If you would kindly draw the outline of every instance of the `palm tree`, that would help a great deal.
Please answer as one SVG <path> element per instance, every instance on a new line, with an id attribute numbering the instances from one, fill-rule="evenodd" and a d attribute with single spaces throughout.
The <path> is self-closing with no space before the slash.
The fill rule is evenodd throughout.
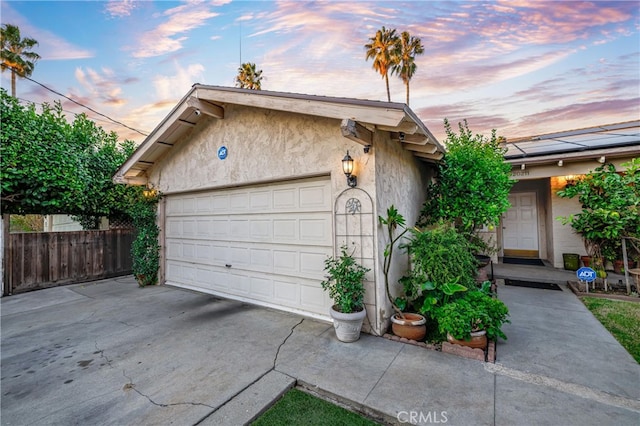
<path id="1" fill-rule="evenodd" d="M 424 53 L 424 47 L 421 42 L 420 38 L 412 36 L 406 31 L 403 31 L 396 45 L 396 52 L 397 62 L 392 65 L 392 73 L 400 76 L 406 87 L 406 104 L 409 105 L 409 83 L 417 68 L 415 61 L 415 56 Z"/>
<path id="2" fill-rule="evenodd" d="M 30 51 L 34 46 L 38 45 L 37 40 L 30 38 L 21 38 L 19 27 L 9 24 L 4 24 L 0 30 L 0 36 L 1 50 L 0 55 L 2 72 L 10 68 L 11 72 L 11 86 L 12 96 L 16 97 L 16 75 L 23 77 L 29 77 L 32 73 L 34 69 L 35 63 L 40 57 L 37 53 Z"/>
<path id="3" fill-rule="evenodd" d="M 243 63 L 238 69 L 238 74 L 236 77 L 236 86 L 242 88 L 256 90 L 261 90 L 262 72 L 264 71 L 260 70 L 256 71 L 256 67 L 255 63 Z"/>
<path id="4" fill-rule="evenodd" d="M 396 46 L 398 38 L 395 29 L 387 29 L 383 26 L 380 30 L 377 31 L 374 37 L 369 38 L 370 42 L 365 44 L 366 54 L 366 61 L 373 57 L 373 68 L 380 73 L 385 80 L 388 101 L 391 102 L 390 94 L 388 74 L 393 65 L 396 61 Z"/>

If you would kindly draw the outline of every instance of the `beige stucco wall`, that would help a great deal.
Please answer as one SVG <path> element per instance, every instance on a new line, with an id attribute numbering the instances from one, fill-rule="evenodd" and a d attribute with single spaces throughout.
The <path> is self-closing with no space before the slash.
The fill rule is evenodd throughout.
<path id="1" fill-rule="evenodd" d="M 376 174 L 376 203 L 378 215 L 385 216 L 389 206 L 394 205 L 405 218 L 407 226 L 412 227 L 417 220 L 425 198 L 427 184 L 432 173 L 432 167 L 417 158 L 411 153 L 404 149 L 399 142 L 388 140 L 375 144 Z M 378 287 L 382 289 L 378 294 L 378 312 L 377 325 L 380 330 L 385 330 L 393 311 L 386 294 L 384 276 L 382 272 L 382 267 L 384 260 L 384 250 L 387 243 L 386 230 L 378 224 L 378 269 L 381 273 L 377 274 Z M 409 267 L 408 257 L 404 251 L 396 247 L 394 251 L 393 261 L 390 269 L 389 280 L 391 288 L 395 295 L 402 295 L 402 288 L 398 281 L 407 271 Z"/>
<path id="2" fill-rule="evenodd" d="M 557 218 L 561 216 L 566 216 L 581 212 L 581 206 L 577 199 L 562 198 L 557 195 L 557 191 L 563 189 L 565 185 L 564 179 L 553 176 L 550 180 L 551 203 L 552 207 L 553 227 L 554 245 L 553 252 L 553 266 L 557 268 L 564 268 L 563 253 L 576 253 L 584 256 L 586 252 L 582 238 L 577 234 L 569 224 L 564 225 Z"/>
<path id="3" fill-rule="evenodd" d="M 198 190 L 204 190 L 322 175 L 330 176 L 334 201 L 347 188 L 346 179 L 342 171 L 341 161 L 348 149 L 355 162 L 354 172 L 358 180 L 358 189 L 364 190 L 373 199 L 374 219 L 377 225 L 377 215 L 384 213 L 389 205 L 395 204 L 411 225 L 415 222 L 424 198 L 426 175 L 426 165 L 400 146 L 399 142 L 390 140 L 388 132 L 375 131 L 373 147 L 368 154 L 364 153 L 363 146 L 342 136 L 339 120 L 315 117 L 298 114 L 229 105 L 225 109 L 225 118 L 221 120 L 210 118 L 200 123 L 150 170 L 150 181 L 161 193 L 168 194 Z M 371 282 L 367 283 L 365 299 L 369 320 L 377 334 L 381 332 L 388 316 L 384 279 L 381 269 L 385 242 L 374 236 L 373 256 L 378 260 L 372 265 Z M 407 265 L 406 256 L 396 256 L 393 268 L 395 281 L 403 274 Z M 224 160 L 217 159 L 217 151 L 220 146 L 227 146 L 229 156 Z"/>

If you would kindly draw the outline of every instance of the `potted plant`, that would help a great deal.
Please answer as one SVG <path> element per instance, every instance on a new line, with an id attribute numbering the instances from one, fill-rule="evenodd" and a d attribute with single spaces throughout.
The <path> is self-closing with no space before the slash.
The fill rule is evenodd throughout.
<path id="1" fill-rule="evenodd" d="M 638 207 L 640 203 L 640 158 L 636 158 L 622 165 L 623 169 L 619 172 L 613 164 L 604 164 L 557 192 L 558 197 L 569 198 L 577 197 L 582 209 L 580 213 L 559 218 L 563 224 L 569 224 L 583 239 L 588 254 L 593 257 L 594 267 L 598 273 L 599 277 L 605 276 L 603 257 L 615 257 L 615 247 L 621 242 L 622 238 L 635 239 L 639 238 L 640 220 L 640 211 Z M 626 291 L 630 294 L 631 290 L 629 286 Z"/>
<path id="2" fill-rule="evenodd" d="M 362 326 L 366 313 L 364 305 L 364 296 L 365 290 L 363 282 L 369 269 L 359 265 L 347 250 L 347 245 L 340 248 L 341 253 L 338 258 L 330 257 L 325 260 L 325 270 L 328 274 L 327 279 L 321 283 L 323 289 L 328 292 L 334 303 L 330 310 L 330 314 L 333 320 L 336 335 L 339 340 L 345 342 L 353 342 L 359 339 Z"/>
<path id="3" fill-rule="evenodd" d="M 391 293 L 389 281 L 389 275 L 393 252 L 396 244 L 408 231 L 404 217 L 403 217 L 392 204 L 387 210 L 386 217 L 379 216 L 379 221 L 380 225 L 386 227 L 388 242 L 385 248 L 384 255 L 383 273 L 385 278 L 385 288 L 388 299 L 394 311 L 390 319 L 392 323 L 392 330 L 395 335 L 409 339 L 418 341 L 423 340 L 427 332 L 426 319 L 424 316 L 417 313 L 409 313 L 403 312 L 408 306 L 405 290 L 405 297 L 398 297 L 394 298 Z M 403 230 L 397 235 L 394 234 L 399 226 Z"/>
<path id="4" fill-rule="evenodd" d="M 507 338 L 501 329 L 502 325 L 509 322 L 508 317 L 509 313 L 506 305 L 501 301 L 488 293 L 488 284 L 482 289 L 472 290 L 437 309 L 438 326 L 441 333 L 446 333 L 449 342 L 472 347 L 486 348 L 488 340 L 495 340 L 499 337 L 505 339 Z"/>

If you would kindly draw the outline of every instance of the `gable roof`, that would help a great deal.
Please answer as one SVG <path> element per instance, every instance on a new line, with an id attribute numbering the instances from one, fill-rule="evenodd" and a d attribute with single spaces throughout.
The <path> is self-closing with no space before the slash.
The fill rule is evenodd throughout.
<path id="1" fill-rule="evenodd" d="M 195 84 L 116 172 L 113 180 L 118 183 L 143 184 L 147 182 L 146 172 L 180 140 L 191 128 L 196 126 L 204 114 L 219 119 L 224 119 L 225 105 L 238 105 L 304 114 L 341 120 L 340 128 L 343 136 L 366 146 L 372 146 L 372 136 L 375 129 L 390 132 L 391 138 L 400 142 L 403 146 L 425 161 L 436 161 L 441 158 L 444 148 L 411 109 L 405 104 L 388 102 L 308 95 Z"/>
<path id="2" fill-rule="evenodd" d="M 608 158 L 616 158 L 640 155 L 640 120 L 591 127 L 509 140 L 506 145 L 507 151 L 504 158 L 507 162 L 516 165 L 540 164 L 551 163 L 561 160 L 576 160 L 593 159 L 603 162 Z"/>

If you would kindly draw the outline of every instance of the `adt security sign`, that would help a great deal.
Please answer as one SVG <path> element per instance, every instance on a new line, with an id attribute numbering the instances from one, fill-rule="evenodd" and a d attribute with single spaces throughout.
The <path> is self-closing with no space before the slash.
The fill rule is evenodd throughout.
<path id="1" fill-rule="evenodd" d="M 227 146 L 222 146 L 218 149 L 217 154 L 218 158 L 221 160 L 227 159 L 228 151 L 226 147 Z"/>
<path id="2" fill-rule="evenodd" d="M 591 282 L 595 280 L 597 276 L 595 270 L 591 268 L 587 267 L 582 267 L 576 271 L 577 278 L 582 281 L 589 282 Z"/>

